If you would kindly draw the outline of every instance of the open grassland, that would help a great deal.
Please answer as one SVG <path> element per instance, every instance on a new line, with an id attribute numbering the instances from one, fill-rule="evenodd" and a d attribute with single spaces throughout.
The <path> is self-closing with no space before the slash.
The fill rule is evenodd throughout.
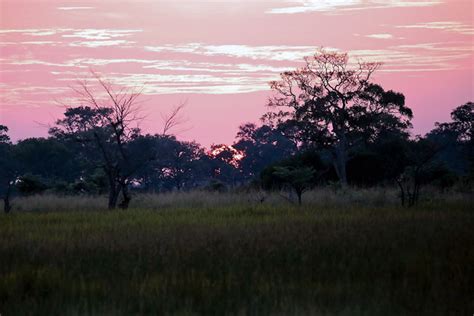
<path id="1" fill-rule="evenodd" d="M 270 315 L 471 315 L 474 311 L 474 215 L 471 198 L 459 195 L 431 196 L 415 209 L 403 209 L 397 206 L 389 192 L 375 194 L 361 191 L 348 193 L 312 192 L 306 196 L 306 204 L 300 208 L 275 197 L 268 197 L 264 203 L 255 203 L 251 195 L 227 194 L 206 196 L 204 192 L 137 197 L 132 209 L 125 211 L 100 211 L 101 199 L 35 197 L 15 202 L 22 211 L 0 216 L 0 311 L 1 315 L 128 315 L 132 314 L 153 315 L 173 314 L 184 315 Z"/>

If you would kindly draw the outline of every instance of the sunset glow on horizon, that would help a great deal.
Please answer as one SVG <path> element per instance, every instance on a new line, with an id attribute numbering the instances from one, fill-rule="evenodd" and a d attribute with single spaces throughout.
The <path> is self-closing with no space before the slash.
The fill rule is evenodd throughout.
<path id="1" fill-rule="evenodd" d="M 258 121 L 271 94 L 269 81 L 278 79 L 281 72 L 301 66 L 304 57 L 312 54 L 320 47 L 348 52 L 353 60 L 378 61 L 384 64 L 373 78 L 385 88 L 402 92 L 406 97 L 406 104 L 414 110 L 414 134 L 424 133 L 431 129 L 436 121 L 447 121 L 452 108 L 473 100 L 473 47 L 474 41 L 473 4 L 472 0 L 246 0 L 120 1 L 0 0 L 0 124 L 7 125 L 14 140 L 47 135 L 48 126 L 61 116 L 64 110 L 58 103 L 73 102 L 71 87 L 77 79 L 89 77 L 91 68 L 119 86 L 143 86 L 143 110 L 146 115 L 141 127 L 150 134 L 162 130 L 161 116 L 179 103 L 186 101 L 187 126 L 177 137 L 186 140 L 194 140 L 208 147 L 212 143 L 231 143 L 240 124 Z"/>

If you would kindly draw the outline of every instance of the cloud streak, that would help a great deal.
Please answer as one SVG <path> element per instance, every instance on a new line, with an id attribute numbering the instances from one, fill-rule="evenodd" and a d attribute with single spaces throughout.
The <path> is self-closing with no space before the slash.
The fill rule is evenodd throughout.
<path id="1" fill-rule="evenodd" d="M 397 26 L 397 28 L 416 29 L 422 29 L 439 30 L 447 32 L 451 32 L 466 35 L 474 35 L 474 28 L 471 23 L 471 25 L 456 21 L 441 21 L 437 22 L 426 22 L 413 24 L 409 25 L 405 25 Z"/>
<path id="2" fill-rule="evenodd" d="M 289 6 L 269 9 L 266 13 L 273 14 L 293 14 L 313 12 L 326 12 L 360 10 L 377 9 L 400 8 L 427 7 L 441 4 L 442 0 L 361 0 L 293 0 L 287 2 L 292 4 Z"/>
<path id="3" fill-rule="evenodd" d="M 57 7 L 58 10 L 67 11 L 87 10 L 95 9 L 93 8 L 95 7 L 85 6 L 64 6 L 62 7 Z"/>

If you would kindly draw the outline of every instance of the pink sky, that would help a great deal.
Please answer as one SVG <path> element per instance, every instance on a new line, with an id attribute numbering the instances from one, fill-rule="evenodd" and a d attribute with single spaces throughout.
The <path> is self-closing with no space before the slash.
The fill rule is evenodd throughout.
<path id="1" fill-rule="evenodd" d="M 277 79 L 280 72 L 299 66 L 302 58 L 321 46 L 349 52 L 352 57 L 385 63 L 374 79 L 386 88 L 404 92 L 408 105 L 414 109 L 415 133 L 423 133 L 431 129 L 435 121 L 446 121 L 454 107 L 473 100 L 473 0 L 324 0 L 138 0 L 118 1 L 0 0 L 0 123 L 8 126 L 13 139 L 47 135 L 46 125 L 61 117 L 63 109 L 57 104 L 71 99 L 70 85 L 78 78 L 86 77 L 91 67 L 119 85 L 145 86 L 144 107 L 147 118 L 141 125 L 148 132 L 159 132 L 162 128 L 161 113 L 166 113 L 174 105 L 186 100 L 187 131 L 178 134 L 181 139 L 194 139 L 206 146 L 212 143 L 232 143 L 240 123 L 257 121 L 266 110 L 266 101 L 271 92 L 267 81 Z"/>

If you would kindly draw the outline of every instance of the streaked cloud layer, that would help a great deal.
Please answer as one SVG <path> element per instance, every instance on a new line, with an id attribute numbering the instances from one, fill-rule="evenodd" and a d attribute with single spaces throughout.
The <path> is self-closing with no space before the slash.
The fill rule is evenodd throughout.
<path id="1" fill-rule="evenodd" d="M 283 7 L 270 9 L 267 13 L 280 14 L 293 14 L 309 12 L 324 12 L 333 14 L 341 10 L 345 11 L 354 10 L 384 9 L 391 8 L 405 8 L 428 7 L 441 4 L 442 0 L 292 0 L 286 1 L 289 5 Z"/>
<path id="2" fill-rule="evenodd" d="M 376 79 L 392 88 L 405 93 L 424 129 L 435 120 L 442 119 L 441 110 L 425 113 L 422 109 L 433 104 L 447 113 L 457 104 L 440 104 L 441 99 L 433 96 L 441 89 L 454 100 L 472 98 L 472 83 L 473 41 L 472 2 L 467 0 L 332 0 L 204 1 L 196 0 L 174 1 L 77 1 L 70 5 L 65 1 L 4 0 L 1 4 L 0 35 L 0 122 L 11 126 L 18 138 L 39 132 L 26 125 L 41 117 L 48 122 L 61 113 L 54 100 L 71 100 L 69 85 L 78 79 L 87 77 L 90 69 L 94 69 L 119 85 L 143 87 L 151 118 L 180 100 L 188 99 L 190 115 L 196 121 L 194 130 L 188 135 L 206 143 L 212 140 L 226 142 L 243 120 L 256 120 L 265 110 L 264 104 L 269 92 L 268 81 L 276 79 L 280 72 L 300 66 L 303 57 L 312 54 L 318 46 L 349 52 L 354 61 L 360 59 L 385 63 Z M 44 113 L 26 120 L 34 111 Z M 227 125 L 228 131 L 217 130 Z M 239 99 L 246 104 L 235 105 Z M 212 134 L 223 138 L 214 140 Z"/>

